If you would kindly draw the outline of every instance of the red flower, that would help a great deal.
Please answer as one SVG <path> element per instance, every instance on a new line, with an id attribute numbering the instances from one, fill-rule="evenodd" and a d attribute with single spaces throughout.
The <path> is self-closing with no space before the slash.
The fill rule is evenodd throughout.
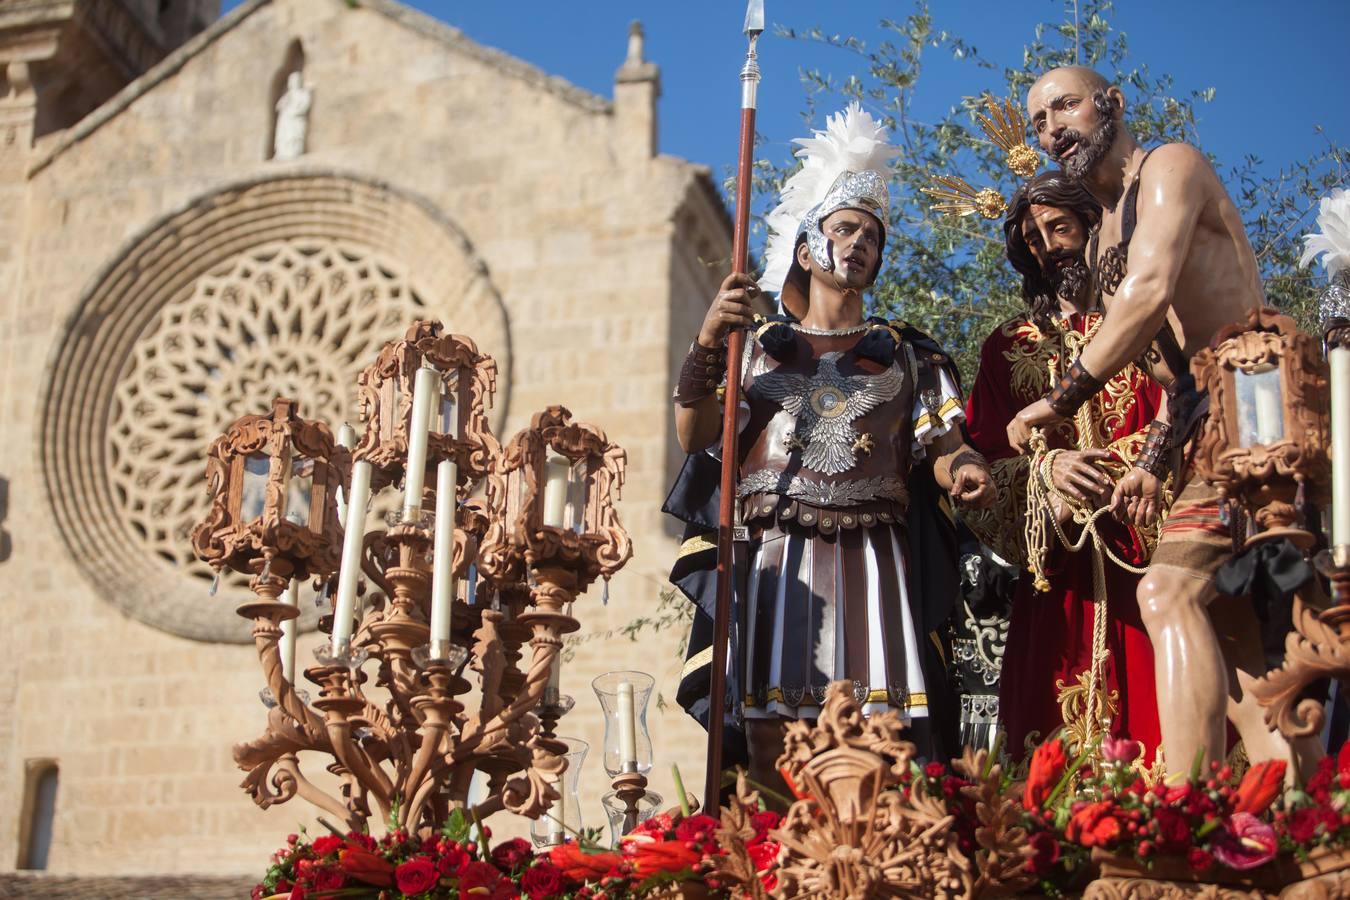
<path id="1" fill-rule="evenodd" d="M 563 893 L 564 878 L 562 871 L 550 863 L 543 861 L 538 861 L 525 872 L 521 882 L 522 892 L 533 900 L 546 900 Z"/>
<path id="2" fill-rule="evenodd" d="M 1275 759 L 1258 763 L 1248 770 L 1239 784 L 1233 801 L 1232 812 L 1258 815 L 1266 810 L 1282 791 L 1287 764 L 1285 760 Z"/>
<path id="3" fill-rule="evenodd" d="M 1339 777 L 1339 782 L 1342 789 L 1350 789 L 1350 740 L 1343 743 L 1337 756 L 1337 766 Z"/>
<path id="4" fill-rule="evenodd" d="M 1023 802 L 1026 809 L 1031 810 L 1039 809 L 1049 797 L 1060 780 L 1068 764 L 1062 739 L 1055 739 L 1036 748 L 1031 761 L 1028 778 L 1025 786 Z"/>
<path id="5" fill-rule="evenodd" d="M 1158 826 L 1158 843 L 1163 852 L 1178 853 L 1190 847 L 1192 840 L 1190 825 L 1185 816 L 1175 809 L 1165 807 L 1155 810 L 1154 819 Z"/>
<path id="6" fill-rule="evenodd" d="M 423 893 L 435 885 L 439 879 L 439 873 L 435 865 L 426 856 L 417 856 L 398 866 L 395 872 L 395 877 L 399 890 L 406 894 L 413 895 Z"/>
<path id="7" fill-rule="evenodd" d="M 1108 736 L 1103 739 L 1101 748 L 1103 759 L 1112 762 L 1126 764 L 1130 763 L 1141 754 L 1139 743 L 1126 737 L 1117 738 Z"/>
<path id="8" fill-rule="evenodd" d="M 588 853 L 575 843 L 568 843 L 553 848 L 549 855 L 550 862 L 561 869 L 566 878 L 582 882 L 599 879 L 621 864 L 623 860 L 619 854 L 610 852 Z"/>
<path id="9" fill-rule="evenodd" d="M 1213 862 L 1213 856 L 1210 852 L 1198 847 L 1193 847 L 1189 852 L 1187 858 L 1188 864 L 1194 872 L 1201 873 L 1209 869 Z"/>
<path id="10" fill-rule="evenodd" d="M 305 900 L 306 894 L 305 889 L 301 886 L 297 884 L 291 891 L 287 900 Z"/>
<path id="11" fill-rule="evenodd" d="M 657 841 L 637 844 L 633 856 L 634 869 L 639 876 L 646 877 L 656 873 L 669 872 L 681 872 L 695 867 L 702 860 L 702 855 L 681 841 Z"/>
<path id="12" fill-rule="evenodd" d="M 926 764 L 924 770 L 925 775 L 931 779 L 937 779 L 942 777 L 945 772 L 945 766 L 940 762 L 933 761 Z"/>
<path id="13" fill-rule="evenodd" d="M 1059 860 L 1061 855 L 1060 845 L 1053 835 L 1047 832 L 1034 832 L 1028 842 L 1035 852 L 1030 861 L 1030 871 L 1037 876 L 1043 876 L 1049 873 Z"/>
<path id="14" fill-rule="evenodd" d="M 440 844 L 441 852 L 440 857 L 436 863 L 439 874 L 450 876 L 459 874 L 473 857 L 457 844 L 449 843 Z"/>
<path id="15" fill-rule="evenodd" d="M 753 814 L 750 823 L 755 832 L 755 840 L 761 840 L 769 831 L 777 828 L 781 821 L 781 814 L 771 810 L 766 810 Z"/>
<path id="16" fill-rule="evenodd" d="M 390 887 L 394 882 L 394 865 L 381 857 L 363 848 L 349 846 L 340 851 L 339 864 L 342 870 L 355 879 L 379 887 Z"/>
<path id="17" fill-rule="evenodd" d="M 1112 815 L 1113 805 L 1111 801 L 1099 801 L 1087 804 L 1072 815 L 1065 830 L 1065 835 L 1067 839 L 1087 847 L 1108 847 L 1120 838 L 1122 830 L 1119 820 Z"/>
<path id="18" fill-rule="evenodd" d="M 1266 863 L 1275 857 L 1278 845 L 1273 828 L 1249 813 L 1239 812 L 1231 816 L 1212 843 L 1214 857 L 1228 867 L 1239 870 L 1251 869 Z"/>
<path id="19" fill-rule="evenodd" d="M 312 844 L 313 851 L 317 857 L 323 857 L 340 850 L 346 843 L 344 839 L 336 835 L 330 835 L 319 836 Z"/>
<path id="20" fill-rule="evenodd" d="M 1294 842 L 1302 844 L 1311 841 L 1315 836 L 1317 827 L 1321 822 L 1321 817 L 1314 808 L 1306 807 L 1295 810 L 1289 817 L 1287 825 L 1287 833 Z"/>
<path id="21" fill-rule="evenodd" d="M 314 871 L 313 886 L 318 891 L 332 891 L 345 887 L 346 879 L 341 870 L 334 866 L 324 866 Z"/>
<path id="22" fill-rule="evenodd" d="M 690 841 L 701 844 L 712 839 L 719 823 L 710 816 L 700 814 L 691 816 L 680 821 L 675 830 L 676 839 L 682 841 Z"/>
<path id="23" fill-rule="evenodd" d="M 763 872 L 775 866 L 780 852 L 780 843 L 767 840 L 757 843 L 748 845 L 746 849 L 757 872 Z"/>
<path id="24" fill-rule="evenodd" d="M 1336 761 L 1328 756 L 1319 760 L 1314 776 L 1308 781 L 1307 791 L 1319 804 L 1325 804 L 1329 802 L 1330 797 L 1329 793 L 1333 778 L 1336 774 Z"/>
<path id="25" fill-rule="evenodd" d="M 493 860 L 499 868 L 505 871 L 510 871 L 520 864 L 531 858 L 533 854 L 531 844 L 522 838 L 516 838 L 500 844 L 492 849 L 491 854 Z"/>
<path id="26" fill-rule="evenodd" d="M 459 895 L 462 900 L 473 897 L 491 896 L 498 882 L 502 880 L 500 871 L 490 863 L 483 861 L 471 861 L 464 868 L 459 877 Z"/>

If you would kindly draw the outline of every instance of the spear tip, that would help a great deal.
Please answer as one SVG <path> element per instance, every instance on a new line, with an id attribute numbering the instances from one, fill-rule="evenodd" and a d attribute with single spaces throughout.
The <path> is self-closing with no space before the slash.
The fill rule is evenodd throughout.
<path id="1" fill-rule="evenodd" d="M 745 20 L 743 30 L 747 37 L 754 38 L 764 31 L 764 0 L 748 0 Z"/>

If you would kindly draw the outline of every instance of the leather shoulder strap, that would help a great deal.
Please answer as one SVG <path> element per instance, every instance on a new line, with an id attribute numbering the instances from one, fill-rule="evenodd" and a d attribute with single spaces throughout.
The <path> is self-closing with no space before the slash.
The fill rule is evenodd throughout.
<path id="1" fill-rule="evenodd" d="M 1153 150 L 1151 149 L 1146 154 L 1136 171 L 1124 199 L 1124 206 L 1122 217 L 1120 245 L 1128 245 L 1131 239 L 1137 223 L 1137 196 L 1143 168 Z"/>

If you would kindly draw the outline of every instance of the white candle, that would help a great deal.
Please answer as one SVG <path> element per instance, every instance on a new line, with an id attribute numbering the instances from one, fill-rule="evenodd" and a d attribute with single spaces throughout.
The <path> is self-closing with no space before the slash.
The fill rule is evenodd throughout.
<path id="1" fill-rule="evenodd" d="M 548 843 L 554 846 L 561 845 L 565 839 L 565 799 L 566 793 L 562 777 L 554 781 L 553 786 L 559 795 L 549 812 L 548 833 Z"/>
<path id="2" fill-rule="evenodd" d="M 355 446 L 356 435 L 355 430 L 350 424 L 344 422 L 339 428 L 336 440 L 337 446 L 350 450 Z M 340 525 L 346 526 L 346 493 L 340 484 L 337 491 L 337 506 Z"/>
<path id="3" fill-rule="evenodd" d="M 566 527 L 565 521 L 568 496 L 568 482 L 570 471 L 570 461 L 565 457 L 550 450 L 546 458 L 545 471 L 544 502 L 542 525 L 560 528 Z"/>
<path id="4" fill-rule="evenodd" d="M 406 468 L 404 501 L 402 510 L 404 520 L 415 519 L 421 509 L 427 459 L 427 446 L 431 411 L 440 394 L 440 375 L 435 369 L 424 366 L 417 370 L 414 382 L 413 401 L 408 431 L 408 454 Z"/>
<path id="5" fill-rule="evenodd" d="M 1279 375 L 1277 370 L 1267 376 L 1254 379 L 1253 388 L 1256 410 L 1257 443 L 1268 444 L 1277 442 L 1283 435 L 1283 420 L 1279 387 Z"/>
<path id="6" fill-rule="evenodd" d="M 617 709 L 620 744 L 620 761 L 624 772 L 637 772 L 636 730 L 634 702 L 634 688 L 631 682 L 621 682 L 618 687 Z"/>
<path id="7" fill-rule="evenodd" d="M 457 467 L 452 459 L 444 459 L 437 464 L 437 476 L 430 626 L 430 639 L 433 658 L 444 658 L 450 638 L 452 605 L 455 598 L 456 583 L 452 571 L 453 540 L 456 500 Z"/>
<path id="8" fill-rule="evenodd" d="M 1341 565 L 1350 564 L 1345 552 L 1334 549 L 1350 545 L 1350 346 L 1339 346 L 1330 351 L 1331 406 L 1332 512 L 1331 542 L 1336 564 Z"/>
<path id="9" fill-rule="evenodd" d="M 279 646 L 284 677 L 289 683 L 294 684 L 296 645 L 297 618 L 289 618 L 282 621 L 281 626 L 281 635 Z M 298 606 L 299 579 L 292 579 L 287 590 L 280 595 L 280 602 L 293 606 Z"/>
<path id="10" fill-rule="evenodd" d="M 348 523 L 345 529 L 332 634 L 332 651 L 334 655 L 345 652 L 350 641 L 352 624 L 355 611 L 357 583 L 360 576 L 360 561 L 364 543 L 367 509 L 370 498 L 371 464 L 361 459 L 352 465 L 351 494 L 348 511 Z"/>

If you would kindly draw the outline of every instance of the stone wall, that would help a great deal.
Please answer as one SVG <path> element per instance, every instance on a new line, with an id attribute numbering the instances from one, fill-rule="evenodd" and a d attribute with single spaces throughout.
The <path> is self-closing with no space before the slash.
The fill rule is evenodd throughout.
<path id="1" fill-rule="evenodd" d="M 24 760 L 51 756 L 61 766 L 51 870 L 73 873 L 259 873 L 276 842 L 313 814 L 300 801 L 261 813 L 240 790 L 229 747 L 261 732 L 260 677 L 252 646 L 178 636 L 191 628 L 147 626 L 141 601 L 231 608 L 238 594 L 207 597 L 206 586 L 151 558 L 123 520 L 105 473 L 119 416 L 106 383 L 121 383 L 135 353 L 163 324 L 154 313 L 183 297 L 201 271 L 247 250 L 293 220 L 250 221 L 249 185 L 314 185 L 387 198 L 385 203 L 326 202 L 294 214 L 293 232 L 370 243 L 405 272 L 429 311 L 495 352 L 506 389 L 498 398 L 500 436 L 507 439 L 546 403 L 563 403 L 629 451 L 629 475 L 619 513 L 634 538 L 635 556 L 601 607 L 598 587 L 576 605 L 583 636 L 605 635 L 655 608 L 676 543 L 658 511 L 676 462 L 669 406 L 675 348 L 686 347 L 729 257 L 729 226 L 704 171 L 623 143 L 644 131 L 618 123 L 644 120 L 622 104 L 653 103 L 656 85 L 626 84 L 619 108 L 467 40 L 452 29 L 391 3 L 277 0 L 242 6 L 74 127 L 3 157 L 5 208 L 26 210 L 19 230 L 7 215 L 0 252 L 0 474 L 9 484 L 2 529 L 13 548 L 0 562 L 0 602 L 16 640 L 0 661 L 0 696 L 11 713 L 0 721 L 0 809 L 19 809 Z M 621 636 L 581 641 L 562 681 L 579 705 L 559 730 L 592 742 L 582 798 L 591 824 L 600 824 L 599 710 L 588 681 L 605 670 L 633 666 L 658 676 L 658 691 L 672 701 L 680 667 L 674 631 L 633 641 Z M 293 40 L 304 46 L 304 79 L 315 92 L 307 155 L 292 163 L 267 161 L 271 84 Z M 650 713 L 659 760 L 653 786 L 671 799 L 668 763 L 679 762 L 691 788 L 702 784 L 702 732 L 675 707 Z M 179 225 L 206 207 L 236 210 L 213 263 L 190 252 L 209 243 Z M 89 576 L 95 549 L 106 559 L 125 553 L 130 582 Z M 0 866 L 14 865 L 19 821 L 0 817 Z M 90 447 L 81 472 L 55 462 L 74 440 Z M 80 539 L 101 545 L 71 547 L 59 523 L 89 521 Z M 232 640 L 247 640 L 247 624 L 239 618 Z M 301 639 L 301 665 L 318 639 Z M 140 279 L 118 295 L 118 278 Z"/>

